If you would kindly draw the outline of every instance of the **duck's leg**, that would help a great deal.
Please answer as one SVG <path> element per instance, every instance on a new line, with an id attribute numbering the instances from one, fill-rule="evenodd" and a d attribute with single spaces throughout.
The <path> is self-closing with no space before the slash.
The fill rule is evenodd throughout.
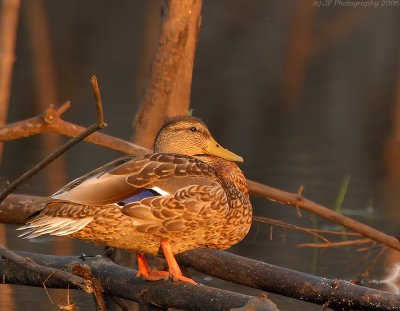
<path id="1" fill-rule="evenodd" d="M 194 284 L 198 284 L 195 281 L 190 278 L 183 276 L 183 275 L 175 258 L 171 248 L 171 244 L 167 241 L 161 241 L 161 246 L 168 264 L 169 270 L 170 275 L 172 276 L 174 281 L 181 281 L 190 283 Z"/>
<path id="2" fill-rule="evenodd" d="M 151 271 L 147 263 L 147 261 L 144 254 L 140 253 L 137 253 L 137 257 L 138 269 L 137 277 L 142 276 L 144 279 L 153 281 L 162 280 L 166 280 L 169 278 L 170 274 L 169 272 L 163 271 Z"/>

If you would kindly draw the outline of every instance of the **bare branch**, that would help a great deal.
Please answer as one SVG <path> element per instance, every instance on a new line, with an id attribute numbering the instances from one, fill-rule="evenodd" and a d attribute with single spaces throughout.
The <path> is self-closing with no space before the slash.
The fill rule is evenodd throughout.
<path id="1" fill-rule="evenodd" d="M 0 223 L 11 224 L 24 224 L 26 219 L 33 214 L 44 207 L 44 204 L 39 203 L 42 197 L 33 196 L 27 195 L 14 194 L 10 194 L 4 201 L 0 203 Z"/>
<path id="2" fill-rule="evenodd" d="M 94 75 L 92 75 L 91 80 L 91 85 L 96 104 L 98 117 L 97 122 L 99 128 L 103 128 L 107 126 L 107 125 L 104 120 L 104 115 L 103 106 L 101 98 L 100 91 L 98 84 L 97 77 Z"/>
<path id="3" fill-rule="evenodd" d="M 41 115 L 25 120 L 8 124 L 0 128 L 0 142 L 14 140 L 24 138 L 43 133 L 50 132 L 56 133 L 70 137 L 75 137 L 84 131 L 86 129 L 80 126 L 63 120 L 61 117 L 64 112 L 70 108 L 70 103 L 68 102 L 57 109 L 51 106 Z M 112 136 L 96 132 L 85 138 L 85 140 L 94 144 L 101 146 L 127 154 L 142 154 L 149 153 L 151 150 Z"/>
<path id="4" fill-rule="evenodd" d="M 372 239 L 366 239 L 349 240 L 345 241 L 333 242 L 328 241 L 325 243 L 303 243 L 299 244 L 299 247 L 306 247 L 319 248 L 338 247 L 345 246 L 360 245 L 364 244 L 373 243 Z"/>
<path id="5" fill-rule="evenodd" d="M 265 217 L 253 216 L 253 220 L 259 222 L 264 223 L 283 228 L 307 233 L 323 241 L 325 243 L 307 243 L 299 244 L 300 247 L 315 247 L 319 248 L 328 247 L 346 246 L 363 244 L 374 242 L 370 239 L 360 239 L 342 242 L 332 242 L 322 235 L 323 234 L 337 235 L 346 236 L 361 236 L 361 234 L 356 232 L 352 232 L 338 231 L 317 229 L 299 226 L 291 224 L 278 220 Z"/>
<path id="6" fill-rule="evenodd" d="M 304 232 L 310 234 L 319 239 L 329 244 L 329 240 L 317 232 L 309 228 L 298 226 L 282 222 L 282 221 L 264 217 L 253 216 L 253 220 L 259 222 L 277 226 L 288 229 Z"/>
<path id="7" fill-rule="evenodd" d="M 160 36 L 156 54 L 153 61 L 148 84 L 143 97 L 143 101 L 135 118 L 135 129 L 133 142 L 146 147 L 151 148 L 157 132 L 161 126 L 166 116 L 183 115 L 189 110 L 189 104 L 191 89 L 194 53 L 198 35 L 199 29 L 202 0 L 189 0 L 185 1 L 177 0 L 170 0 L 165 2 Z"/>
<path id="8" fill-rule="evenodd" d="M 69 149 L 96 131 L 106 126 L 104 119 L 103 110 L 101 102 L 100 93 L 98 87 L 97 80 L 95 76 L 93 76 L 91 81 L 94 95 L 96 100 L 96 105 L 98 112 L 98 118 L 97 122 L 93 124 L 85 130 L 75 137 L 70 140 L 55 151 L 49 155 L 28 171 L 19 177 L 14 181 L 8 185 L 0 195 L 0 202 L 1 202 L 22 183 L 34 175 L 52 162 L 59 157 Z"/>
<path id="9" fill-rule="evenodd" d="M 249 189 L 250 189 L 252 193 L 267 199 L 284 204 L 295 207 L 297 206 L 314 214 L 324 218 L 332 222 L 343 226 L 384 245 L 400 251 L 400 242 L 396 237 L 388 235 L 367 225 L 359 222 L 349 217 L 340 214 L 330 209 L 303 197 L 300 201 L 297 194 L 284 191 L 274 188 L 268 186 L 254 181 L 248 180 Z"/>
<path id="10" fill-rule="evenodd" d="M 273 225 L 293 230 L 303 231 L 309 233 L 329 234 L 333 235 L 350 236 L 359 236 L 362 234 L 355 232 L 337 231 L 331 230 L 317 229 L 299 226 L 283 222 L 283 221 L 275 219 L 265 217 L 257 216 L 253 216 L 253 220 L 259 222 Z"/>

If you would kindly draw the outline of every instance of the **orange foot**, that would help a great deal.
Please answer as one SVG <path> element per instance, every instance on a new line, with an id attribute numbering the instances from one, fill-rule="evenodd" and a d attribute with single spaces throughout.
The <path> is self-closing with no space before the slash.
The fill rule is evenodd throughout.
<path id="1" fill-rule="evenodd" d="M 161 241 L 161 246 L 168 264 L 169 270 L 169 272 L 172 277 L 174 281 L 180 281 L 187 282 L 193 284 L 197 284 L 195 281 L 190 278 L 183 276 L 183 275 L 176 260 L 174 256 L 171 248 L 171 244 L 167 241 L 163 241 L 162 243 Z"/>
<path id="2" fill-rule="evenodd" d="M 167 280 L 170 276 L 169 272 L 163 271 L 151 271 L 148 265 L 145 257 L 144 254 L 138 254 L 137 253 L 138 270 L 137 277 L 141 276 L 146 280 L 156 281 L 159 280 Z"/>
<path id="3" fill-rule="evenodd" d="M 170 244 L 167 240 L 166 242 L 161 242 L 161 246 L 163 250 L 166 259 L 169 267 L 169 272 L 163 271 L 151 271 L 148 265 L 144 254 L 138 253 L 137 254 L 138 270 L 137 277 L 142 276 L 144 279 L 153 281 L 162 280 L 166 280 L 171 277 L 175 281 L 181 281 L 193 284 L 198 284 L 190 278 L 183 276 L 183 275 L 180 269 L 172 252 Z"/>

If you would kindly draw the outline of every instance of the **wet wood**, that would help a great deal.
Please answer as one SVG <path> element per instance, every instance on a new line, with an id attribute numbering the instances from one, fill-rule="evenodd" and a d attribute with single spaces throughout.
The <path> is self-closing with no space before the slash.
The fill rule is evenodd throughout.
<path id="1" fill-rule="evenodd" d="M 198 249 L 183 253 L 176 256 L 179 263 L 190 267 L 196 270 L 231 282 L 301 300 L 325 306 L 337 310 L 400 310 L 400 296 L 375 289 L 359 286 L 344 280 L 322 278 L 288 269 L 283 268 L 262 262 L 231 254 L 226 252 L 202 249 Z"/>
<path id="2" fill-rule="evenodd" d="M 84 264 L 89 267 L 93 276 L 99 280 L 105 294 L 135 301 L 141 303 L 152 304 L 161 307 L 168 307 L 189 310 L 258 310 L 278 310 L 276 306 L 264 296 L 260 298 L 209 287 L 201 285 L 194 285 L 180 282 L 166 281 L 149 282 L 135 276 L 137 271 L 118 265 L 107 259 L 95 257 L 90 258 L 86 257 L 83 263 L 81 257 L 63 257 L 22 252 L 17 252 L 22 256 L 31 258 L 39 264 L 53 268 L 69 270 L 77 265 Z M 42 287 L 43 277 L 38 277 L 37 273 L 21 269 L 13 263 L 3 259 L 0 263 L 0 272 L 5 283 Z M 50 276 L 46 282 L 46 288 L 66 288 L 68 284 Z"/>
<path id="3" fill-rule="evenodd" d="M 107 310 L 103 295 L 103 289 L 100 282 L 94 277 L 89 266 L 85 264 L 78 264 L 72 266 L 71 270 L 74 275 L 81 277 L 86 280 L 90 281 L 91 284 L 93 288 L 93 296 L 95 301 L 96 309 L 98 311 L 105 311 Z"/>
<path id="4" fill-rule="evenodd" d="M 4 258 L 15 265 L 17 265 L 17 269 L 23 268 L 25 272 L 28 271 L 35 273 L 37 275 L 41 275 L 46 277 L 46 278 L 50 276 L 57 279 L 71 284 L 83 290 L 88 293 L 93 293 L 93 288 L 91 282 L 73 274 L 57 268 L 51 267 L 45 263 L 38 263 L 33 260 L 31 256 L 26 256 L 20 255 L 12 251 L 10 251 L 1 245 L 0 246 L 0 258 Z M 15 276 L 11 275 L 10 277 L 12 278 Z"/>
<path id="5" fill-rule="evenodd" d="M 10 194 L 4 201 L 0 203 L 0 223 L 9 224 L 24 224 L 26 219 L 30 216 L 44 207 L 44 205 L 37 202 L 44 197 L 42 197 L 27 195 L 14 194 Z"/>

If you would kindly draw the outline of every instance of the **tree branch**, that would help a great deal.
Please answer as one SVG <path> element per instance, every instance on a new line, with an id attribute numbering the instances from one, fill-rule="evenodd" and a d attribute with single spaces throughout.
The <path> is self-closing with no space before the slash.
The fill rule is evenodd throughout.
<path id="1" fill-rule="evenodd" d="M 367 244 L 374 242 L 371 239 L 367 238 L 368 239 L 357 239 L 344 241 L 334 242 L 329 241 L 324 243 L 302 243 L 298 245 L 300 247 L 304 247 L 321 248 L 336 247 L 349 246 Z"/>
<path id="2" fill-rule="evenodd" d="M 70 108 L 70 103 L 68 102 L 56 109 L 52 106 L 47 109 L 43 114 L 32 118 L 17 122 L 8 124 L 0 128 L 0 142 L 2 142 L 24 138 L 43 133 L 50 132 L 56 133 L 70 137 L 75 137 L 85 130 L 85 128 L 75 124 L 66 121 L 61 118 L 62 114 Z M 150 153 L 149 149 L 145 148 L 112 136 L 96 132 L 85 138 L 85 140 L 94 144 L 128 154 L 141 154 Z"/>
<path id="3" fill-rule="evenodd" d="M 8 250 L 0 244 L 0 258 L 6 259 L 22 268 L 35 273 L 39 275 L 45 275 L 46 277 L 50 276 L 63 281 L 71 284 L 83 290 L 87 293 L 93 293 L 94 290 L 90 281 L 88 281 L 80 277 L 65 271 L 55 268 L 49 268 L 46 264 L 46 266 L 38 264 L 28 256 L 24 257 L 14 252 Z"/>
<path id="4" fill-rule="evenodd" d="M 4 201 L 0 203 L 0 223 L 9 224 L 24 224 L 26 219 L 30 216 L 44 207 L 44 204 L 37 203 L 42 199 L 42 197 L 26 195 L 16 194 L 10 194 Z"/>
<path id="5" fill-rule="evenodd" d="M 1 202 L 22 183 L 34 175 L 55 160 L 68 150 L 78 143 L 82 140 L 89 136 L 96 131 L 106 126 L 104 119 L 103 109 L 98 86 L 97 78 L 93 75 L 91 79 L 91 83 L 93 92 L 95 97 L 98 116 L 97 121 L 82 132 L 64 144 L 59 148 L 50 154 L 44 159 L 25 173 L 19 177 L 7 186 L 0 195 L 0 202 Z"/>
<path id="6" fill-rule="evenodd" d="M 400 308 L 400 296 L 377 290 L 356 285 L 346 281 L 326 279 L 257 261 L 220 251 L 199 249 L 176 255 L 179 263 L 193 268 L 204 273 L 239 284 L 321 305 L 338 310 L 349 309 L 376 310 L 396 310 Z M 253 303 L 264 308 L 268 305 L 269 310 L 276 310 L 268 300 L 261 301 L 257 298 L 206 287 L 169 281 L 165 282 L 147 282 L 135 277 L 136 271 L 117 265 L 106 259 L 96 257 L 85 259 L 84 264 L 89 267 L 94 277 L 100 281 L 101 286 L 106 294 L 143 303 L 152 303 L 159 306 L 187 309 L 212 310 L 226 309 L 228 306 L 236 308 Z M 37 274 L 21 270 L 7 260 L 0 260 L 0 273 L 4 275 L 4 279 L 6 283 L 36 286 L 42 286 L 43 279 L 37 278 Z M 19 252 L 23 257 L 30 257 L 39 264 L 58 269 L 75 269 L 82 265 L 82 260 L 78 257 L 69 256 L 65 257 Z M 55 278 L 50 278 L 46 283 L 47 287 L 65 288 L 66 284 Z"/>
<path id="7" fill-rule="evenodd" d="M 106 294 L 142 303 L 150 304 L 162 307 L 168 307 L 189 310 L 225 310 L 245 307 L 251 305 L 254 310 L 278 310 L 272 302 L 265 298 L 260 298 L 208 287 L 203 285 L 194 285 L 186 283 L 169 281 L 148 282 L 140 278 L 134 277 L 137 271 L 115 264 L 110 260 L 103 258 L 96 257 L 85 259 L 84 264 L 89 267 L 94 277 L 99 280 L 105 294 Z M 18 284 L 42 287 L 43 279 L 37 277 L 36 273 L 22 269 L 8 260 L 4 259 L 0 261 L 0 273 L 3 277 L 4 283 L 14 284 Z M 65 257 L 18 252 L 22 256 L 31 258 L 39 264 L 53 268 L 70 270 L 75 267 L 82 265 L 82 260 L 78 257 L 69 256 Z M 46 287 L 61 288 L 66 288 L 67 284 L 55 278 L 49 278 L 46 282 Z"/>
<path id="8" fill-rule="evenodd" d="M 396 237 L 388 235 L 367 225 L 366 225 L 351 218 L 338 213 L 330 209 L 303 197 L 299 198 L 297 194 L 284 191 L 253 181 L 249 180 L 248 181 L 249 188 L 252 193 L 264 198 L 294 207 L 299 207 L 323 218 L 359 233 L 364 236 L 391 248 L 400 251 L 400 241 Z"/>
<path id="9" fill-rule="evenodd" d="M 180 254 L 176 256 L 179 263 L 193 268 L 198 271 L 232 282 L 254 288 L 321 305 L 338 310 L 400 310 L 400 295 L 397 295 L 377 290 L 356 285 L 346 281 L 340 280 L 332 280 L 315 276 L 276 266 L 262 262 L 231 254 L 226 252 L 203 249 L 197 249 Z"/>
<path id="10" fill-rule="evenodd" d="M 135 118 L 134 142 L 147 148 L 151 148 L 157 132 L 161 126 L 166 116 L 182 115 L 189 110 L 189 104 L 191 88 L 194 54 L 199 28 L 202 0 L 167 0 L 164 5 L 163 18 L 157 51 L 153 61 L 148 84 L 143 97 L 143 101 Z"/>

